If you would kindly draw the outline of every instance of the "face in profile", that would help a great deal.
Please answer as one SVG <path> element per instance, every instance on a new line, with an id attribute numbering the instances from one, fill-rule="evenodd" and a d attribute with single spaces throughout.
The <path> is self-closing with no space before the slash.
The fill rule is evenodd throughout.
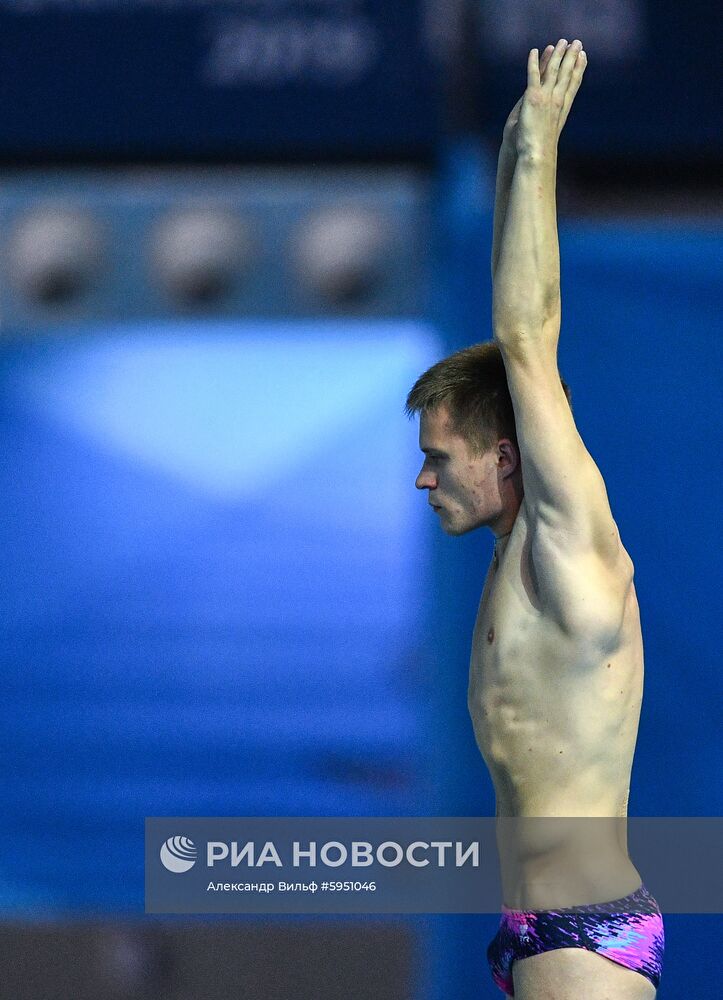
<path id="1" fill-rule="evenodd" d="M 512 447 L 508 441 L 502 441 L 481 455 L 472 452 L 466 440 L 454 431 L 447 408 L 442 404 L 433 410 L 421 412 L 420 418 L 419 445 L 425 456 L 424 464 L 415 482 L 416 488 L 428 490 L 429 503 L 439 518 L 442 528 L 447 534 L 457 536 L 483 526 L 489 526 L 494 530 L 505 518 L 503 486 Z"/>

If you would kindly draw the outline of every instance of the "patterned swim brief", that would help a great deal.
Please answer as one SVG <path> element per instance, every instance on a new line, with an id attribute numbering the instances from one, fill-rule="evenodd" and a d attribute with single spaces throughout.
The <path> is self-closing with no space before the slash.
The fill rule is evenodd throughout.
<path id="1" fill-rule="evenodd" d="M 488 947 L 487 956 L 495 983 L 509 996 L 514 996 L 512 966 L 515 961 L 560 948 L 579 948 L 594 952 L 616 963 L 639 973 L 648 978 L 657 990 L 660 981 L 664 946 L 664 929 L 661 911 L 654 898 L 642 884 L 634 893 L 617 900 L 554 910 L 525 911 L 509 909 L 504 905 L 498 933 Z"/>

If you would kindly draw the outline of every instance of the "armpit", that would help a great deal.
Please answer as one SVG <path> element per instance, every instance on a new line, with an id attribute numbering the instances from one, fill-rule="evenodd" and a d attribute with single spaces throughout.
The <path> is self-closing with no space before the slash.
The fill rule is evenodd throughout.
<path id="1" fill-rule="evenodd" d="M 620 543 L 618 534 L 613 522 L 616 539 L 616 556 L 612 558 L 609 551 L 604 555 L 593 545 L 582 545 L 568 537 L 565 532 L 557 532 L 544 523 L 537 522 L 531 525 L 530 552 L 543 612 L 553 617 L 567 634 L 585 636 L 607 647 L 614 642 L 621 629 L 627 596 L 633 579 L 633 563 Z"/>

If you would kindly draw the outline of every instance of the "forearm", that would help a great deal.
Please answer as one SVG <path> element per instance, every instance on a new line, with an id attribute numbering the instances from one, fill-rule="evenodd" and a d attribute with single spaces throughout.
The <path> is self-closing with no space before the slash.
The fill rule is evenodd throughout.
<path id="1" fill-rule="evenodd" d="M 555 196 L 556 156 L 534 156 L 523 153 L 517 158 L 499 242 L 498 255 L 493 281 L 493 325 L 495 337 L 500 341 L 520 333 L 533 334 L 548 331 L 556 338 L 559 331 L 560 309 L 560 269 Z"/>
<path id="2" fill-rule="evenodd" d="M 496 178 L 491 263 L 492 280 L 494 284 L 498 264 L 502 234 L 509 200 L 511 186 L 514 174 L 517 156 L 516 150 L 513 143 L 504 137 L 499 153 Z"/>

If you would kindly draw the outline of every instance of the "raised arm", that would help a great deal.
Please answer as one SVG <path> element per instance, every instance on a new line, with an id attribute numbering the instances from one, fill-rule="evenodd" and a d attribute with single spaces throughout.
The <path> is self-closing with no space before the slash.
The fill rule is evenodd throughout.
<path id="1" fill-rule="evenodd" d="M 493 329 L 503 357 L 514 410 L 521 462 L 525 506 L 530 522 L 532 553 L 544 602 L 564 623 L 598 627 L 605 633 L 616 631 L 629 581 L 629 562 L 621 547 L 602 476 L 579 435 L 557 371 L 557 346 L 561 321 L 560 268 L 555 195 L 558 140 L 578 90 L 587 61 L 580 42 L 559 41 L 553 50 L 542 78 L 536 49 L 528 55 L 527 87 L 520 106 L 515 148 L 517 156 L 499 243 L 499 254 L 493 282 Z"/>
<path id="2" fill-rule="evenodd" d="M 540 62 L 535 48 L 528 55 L 527 88 L 519 106 L 518 121 L 514 128 L 516 160 L 499 241 L 497 264 L 493 284 L 493 323 L 497 340 L 523 330 L 529 337 L 532 327 L 551 326 L 560 319 L 560 276 L 555 193 L 558 141 L 581 82 L 587 59 L 579 40 L 570 44 L 561 39 L 549 55 L 549 46 Z"/>
<path id="3" fill-rule="evenodd" d="M 520 111 L 523 99 L 521 97 L 510 113 L 503 129 L 503 136 L 498 157 L 495 197 L 491 263 L 492 279 L 494 283 L 499 256 L 501 238 L 504 227 L 511 186 L 517 160 L 517 133 Z M 547 64 L 555 47 L 549 44 L 540 57 L 540 72 L 544 82 Z"/>

